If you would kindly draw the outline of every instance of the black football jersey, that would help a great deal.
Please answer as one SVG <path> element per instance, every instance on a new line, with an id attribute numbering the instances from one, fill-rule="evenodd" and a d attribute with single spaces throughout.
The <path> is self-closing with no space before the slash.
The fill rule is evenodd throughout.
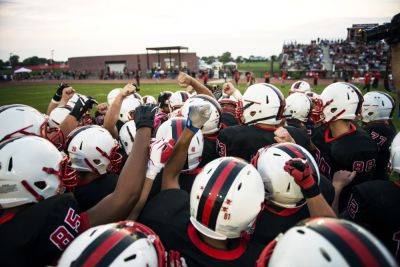
<path id="1" fill-rule="evenodd" d="M 276 143 L 274 139 L 275 135 L 273 131 L 277 130 L 273 128 L 269 129 L 263 129 L 255 125 L 239 125 L 237 126 L 229 127 L 222 130 L 220 132 L 217 143 L 219 154 L 221 156 L 228 156 L 239 157 L 245 160 L 250 161 L 252 157 L 261 148 Z M 290 126 L 285 127 L 296 142 L 298 144 L 306 148 L 310 147 L 310 141 L 308 137 L 298 129 Z"/>
<path id="2" fill-rule="evenodd" d="M 243 240 L 232 241 L 229 250 L 224 250 L 213 248 L 203 241 L 195 229 L 190 222 L 190 209 L 189 205 L 190 199 L 189 195 L 186 191 L 178 189 L 171 189 L 162 191 L 150 201 L 143 211 L 140 222 L 148 226 L 158 234 L 167 250 L 171 250 L 178 251 L 185 260 L 188 266 L 241 266 L 254 266 L 257 259 L 263 248 L 263 246 L 255 242 L 250 242 Z"/>
<path id="3" fill-rule="evenodd" d="M 238 125 L 239 123 L 234 114 L 233 114 L 229 112 L 224 112 L 224 110 L 221 114 L 220 122 L 221 124 L 221 128 L 225 128 Z"/>
<path id="4" fill-rule="evenodd" d="M 315 157 L 321 173 L 331 180 L 332 180 L 334 173 L 340 170 L 354 171 L 358 172 L 353 181 L 346 187 L 342 190 L 342 197 L 340 198 L 339 209 L 343 210 L 345 207 L 349 198 L 351 189 L 355 185 L 373 179 L 375 171 L 377 155 L 378 150 L 376 145 L 367 132 L 351 124 L 351 130 L 345 134 L 335 138 L 331 137 L 330 129 L 325 126 L 321 126 L 315 130 L 312 141 L 316 148 Z"/>
<path id="5" fill-rule="evenodd" d="M 400 183 L 396 183 L 389 181 L 379 180 L 375 180 L 360 184 L 354 187 L 345 212 L 341 214 L 341 217 L 355 222 L 363 226 L 370 231 L 383 242 L 396 258 L 399 263 L 400 261 L 400 210 L 399 206 L 400 200 Z"/>
<path id="6" fill-rule="evenodd" d="M 217 134 L 213 135 L 204 135 L 204 143 L 201 161 L 198 167 L 201 168 L 205 166 L 208 163 L 219 157 L 217 150 L 217 144 L 216 146 L 218 134 L 217 136 Z"/>
<path id="7" fill-rule="evenodd" d="M 362 128 L 369 133 L 373 141 L 377 144 L 378 150 L 378 155 L 376 163 L 376 167 L 375 178 L 379 179 L 383 179 L 388 180 L 388 166 L 390 155 L 390 146 L 396 134 L 396 129 L 393 125 L 386 122 L 372 122 L 367 124 Z"/>
<path id="8" fill-rule="evenodd" d="M 118 181 L 118 175 L 106 173 L 95 180 L 85 185 L 81 185 L 74 189 L 73 193 L 81 209 L 85 211 L 96 205 L 99 202 L 105 197 L 114 191 Z"/>
<path id="9" fill-rule="evenodd" d="M 12 219 L 1 224 L 0 229 L 0 254 L 2 266 L 42 266 L 55 264 L 65 248 L 72 242 L 75 237 L 88 228 L 87 215 L 81 214 L 77 203 L 72 194 L 64 194 L 52 197 L 30 206 L 16 214 Z"/>
<path id="10" fill-rule="evenodd" d="M 253 240 L 265 246 L 266 245 L 275 238 L 281 233 L 284 233 L 299 222 L 305 219 L 310 217 L 308 208 L 306 204 L 298 208 L 290 208 L 292 209 L 278 207 L 275 205 L 266 203 L 263 210 L 259 215 L 256 222 L 255 230 L 253 236 Z M 325 177 L 321 176 L 320 185 L 320 190 L 322 194 L 328 203 L 332 204 L 335 195 L 335 191 L 333 186 L 331 182 Z"/>

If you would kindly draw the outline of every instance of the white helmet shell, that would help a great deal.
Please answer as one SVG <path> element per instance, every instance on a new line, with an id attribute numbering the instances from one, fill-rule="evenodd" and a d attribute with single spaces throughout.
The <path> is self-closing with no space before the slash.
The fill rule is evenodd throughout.
<path id="1" fill-rule="evenodd" d="M 131 121 L 126 122 L 121 128 L 119 132 L 119 139 L 126 154 L 127 154 L 128 156 L 132 149 L 134 140 L 135 140 L 136 130 L 136 126 L 135 121 L 131 120 Z"/>
<path id="2" fill-rule="evenodd" d="M 311 99 L 304 94 L 302 93 L 296 93 L 298 92 L 291 94 L 286 98 L 286 105 L 284 113 L 285 118 L 289 120 L 292 119 L 296 119 L 302 122 L 307 122 L 311 113 L 312 105 Z"/>
<path id="3" fill-rule="evenodd" d="M 155 98 L 153 96 L 149 95 L 145 95 L 145 97 L 144 95 L 142 99 L 143 103 L 144 104 L 157 104 L 157 102 Z"/>
<path id="4" fill-rule="evenodd" d="M 341 82 L 337 82 L 332 84 L 331 84 L 324 89 L 320 96 L 322 100 L 323 104 L 323 109 L 324 121 L 327 123 L 333 121 L 342 119 L 347 120 L 354 120 L 361 112 L 361 108 L 363 100 L 362 94 L 359 89 L 355 86 L 349 83 Z"/>
<path id="5" fill-rule="evenodd" d="M 125 98 L 124 98 L 121 105 L 119 120 L 123 121 L 121 122 L 126 122 L 133 119 L 133 115 L 136 108 L 141 105 L 141 103 L 139 99 L 133 97 L 129 97 L 129 96 Z"/>
<path id="6" fill-rule="evenodd" d="M 116 88 L 112 90 L 108 93 L 107 97 L 107 101 L 110 106 L 113 103 L 115 98 L 119 95 L 122 89 L 123 88 Z"/>
<path id="7" fill-rule="evenodd" d="M 369 92 L 364 95 L 364 101 L 362 105 L 362 111 L 361 113 L 362 117 L 362 121 L 367 123 L 372 121 L 383 120 L 388 120 L 392 118 L 395 106 L 395 102 L 393 98 L 388 94 L 383 92 L 375 91 L 373 92 Z"/>
<path id="8" fill-rule="evenodd" d="M 113 236 L 115 240 L 119 240 L 124 242 L 116 243 L 120 248 L 119 252 L 111 255 L 106 252 L 98 251 L 96 257 L 99 261 L 98 265 L 103 265 L 112 267 L 121 266 L 146 267 L 157 267 L 164 266 L 165 262 L 165 251 L 159 238 L 151 229 L 141 224 L 131 221 L 122 221 L 124 222 L 113 223 L 90 228 L 76 238 L 67 248 L 61 257 L 58 263 L 58 267 L 69 267 L 74 265 L 81 266 L 85 266 L 91 254 L 84 253 L 89 247 L 93 247 L 97 248 L 103 245 L 108 241 L 107 237 Z M 103 262 L 107 255 L 107 263 Z"/>
<path id="9" fill-rule="evenodd" d="M 255 168 L 251 165 L 240 159 L 231 157 L 223 157 L 214 160 L 207 164 L 197 176 L 194 181 L 190 195 L 190 220 L 193 226 L 201 233 L 213 239 L 222 240 L 230 238 L 237 238 L 251 227 L 261 209 L 262 204 L 264 200 L 264 191 L 261 177 Z"/>
<path id="10" fill-rule="evenodd" d="M 71 111 L 72 110 L 71 107 L 67 106 L 62 106 L 64 107 L 57 107 L 52 110 L 49 115 L 49 125 L 52 127 L 59 127 L 61 124 L 69 114 Z"/>
<path id="11" fill-rule="evenodd" d="M 272 125 L 276 125 L 281 123 L 285 106 L 285 99 L 283 95 L 280 90 L 276 87 L 270 84 L 264 83 L 255 84 L 248 87 L 243 96 L 243 115 L 245 124 L 250 124 L 263 123 Z"/>
<path id="12" fill-rule="evenodd" d="M 56 172 L 60 171 L 60 165 L 64 158 L 61 152 L 51 143 L 47 140 L 37 136 L 24 136 L 6 140 L 0 143 L 0 188 L 2 188 L 0 195 L 0 206 L 3 208 L 9 208 L 31 203 L 37 202 L 63 192 L 64 189 L 61 183 L 61 179 L 58 175 L 45 170 L 44 168 L 52 169 Z"/>
<path id="13" fill-rule="evenodd" d="M 395 137 L 392 142 L 390 149 L 390 160 L 389 165 L 391 170 L 397 173 L 400 173 L 400 133 L 397 133 Z"/>
<path id="14" fill-rule="evenodd" d="M 101 175 L 106 173 L 111 162 L 114 158 L 115 155 L 117 158 L 116 151 L 119 147 L 117 140 L 115 140 L 107 130 L 97 125 L 90 125 L 77 128 L 69 134 L 66 144 L 66 149 L 71 159 L 72 167 L 78 171 L 98 173 Z"/>
<path id="15" fill-rule="evenodd" d="M 188 100 L 190 96 L 189 95 L 186 91 L 176 91 L 178 92 L 174 92 L 169 99 L 169 107 L 171 112 L 178 109 L 182 107 L 187 100 Z"/>
<path id="16" fill-rule="evenodd" d="M 182 117 L 175 117 L 169 119 L 160 125 L 157 131 L 156 136 L 156 140 L 162 140 L 168 143 L 172 139 L 176 143 L 181 135 L 186 125 L 186 119 Z M 188 151 L 188 157 L 185 165 L 182 170 L 184 172 L 194 170 L 200 163 L 203 150 L 204 142 L 203 135 L 201 131 L 197 131 L 197 132 L 193 137 L 189 146 Z"/>
<path id="17" fill-rule="evenodd" d="M 281 143 L 260 149 L 253 162 L 261 176 L 263 180 L 265 189 L 265 198 L 276 205 L 285 208 L 293 208 L 301 206 L 305 204 L 305 200 L 301 191 L 301 189 L 297 184 L 292 176 L 284 170 L 285 163 L 289 160 L 295 158 L 301 158 L 308 161 L 312 168 L 314 177 L 319 183 L 320 177 L 318 166 L 310 153 L 305 149 L 297 144 L 287 143 Z"/>
<path id="18" fill-rule="evenodd" d="M 201 130 L 202 130 L 203 134 L 213 134 L 219 131 L 220 127 L 220 123 L 221 115 L 222 110 L 220 105 L 216 99 L 206 95 L 200 94 L 198 95 L 193 96 L 187 100 L 181 109 L 181 113 L 184 117 L 188 117 L 189 109 L 190 106 L 195 105 L 199 105 L 210 104 L 211 112 L 210 118 L 208 119 Z"/>
<path id="19" fill-rule="evenodd" d="M 278 237 L 276 245 L 273 250 L 272 255 L 268 263 L 268 267 L 295 266 L 323 267 L 336 266 L 350 267 L 351 266 L 382 266 L 393 267 L 398 266 L 388 250 L 381 244 L 379 240 L 366 230 L 357 224 L 348 221 L 331 218 L 315 218 L 302 223 L 290 229 L 284 234 Z M 350 244 L 358 244 L 358 246 L 353 246 Z"/>
<path id="20" fill-rule="evenodd" d="M 295 81 L 291 86 L 289 93 L 294 93 L 296 92 L 301 93 L 312 92 L 310 84 L 304 81 Z"/>

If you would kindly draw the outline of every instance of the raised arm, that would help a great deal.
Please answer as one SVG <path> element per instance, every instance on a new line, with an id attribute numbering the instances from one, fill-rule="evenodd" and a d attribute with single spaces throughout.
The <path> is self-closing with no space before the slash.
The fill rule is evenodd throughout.
<path id="1" fill-rule="evenodd" d="M 154 118 L 157 108 L 153 105 L 145 105 L 137 108 L 135 114 L 135 119 L 137 130 L 133 147 L 119 177 L 117 185 L 113 193 L 109 195 L 102 200 L 95 206 L 88 211 L 89 222 L 91 226 L 99 225 L 126 219 L 130 212 L 138 201 L 141 193 L 144 181 L 147 165 L 150 141 Z"/>
<path id="2" fill-rule="evenodd" d="M 46 114 L 49 115 L 53 109 L 54 109 L 59 105 L 61 98 L 62 100 L 63 91 L 64 89 L 69 87 L 70 86 L 66 83 L 62 83 L 57 87 L 56 92 L 52 98 L 48 106 Z"/>
<path id="3" fill-rule="evenodd" d="M 335 194 L 333 204 L 332 202 L 332 207 L 336 214 L 339 215 L 339 203 L 340 195 L 344 187 L 345 187 L 353 180 L 356 175 L 356 171 L 350 172 L 345 170 L 341 170 L 334 173 L 333 177 L 332 184 L 335 190 Z"/>
<path id="4" fill-rule="evenodd" d="M 188 86 L 192 86 L 194 90 L 195 90 L 197 94 L 203 94 L 208 95 L 214 98 L 216 98 L 215 97 L 211 91 L 205 86 L 196 79 L 186 74 L 187 73 L 180 72 L 178 78 L 178 84 L 182 87 L 187 88 Z"/>
<path id="5" fill-rule="evenodd" d="M 310 164 L 298 158 L 290 160 L 286 162 L 284 168 L 290 175 L 294 177 L 295 181 L 299 186 L 306 200 L 309 211 L 311 217 L 336 217 L 336 215 L 325 199 L 320 192 L 318 184 L 315 180 L 312 174 L 312 170 Z"/>
<path id="6" fill-rule="evenodd" d="M 118 133 L 116 126 L 117 121 L 118 121 L 122 103 L 123 99 L 129 95 L 130 95 L 136 92 L 136 87 L 132 84 L 127 84 L 121 91 L 114 100 L 112 104 L 110 106 L 104 118 L 104 122 L 103 127 L 109 131 L 113 137 L 117 139 L 119 138 Z"/>
<path id="7" fill-rule="evenodd" d="M 164 168 L 163 172 L 162 185 L 161 190 L 179 188 L 179 175 L 186 161 L 189 147 L 192 138 L 198 130 L 202 128 L 204 124 L 209 118 L 211 114 L 210 106 L 208 103 L 203 105 L 196 105 L 190 106 L 188 118 L 187 117 L 186 127 L 174 147 L 172 154 Z"/>

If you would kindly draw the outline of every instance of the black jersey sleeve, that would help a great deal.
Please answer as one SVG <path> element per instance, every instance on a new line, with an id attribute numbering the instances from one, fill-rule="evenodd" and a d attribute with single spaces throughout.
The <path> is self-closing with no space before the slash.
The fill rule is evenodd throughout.
<path id="1" fill-rule="evenodd" d="M 291 126 L 287 126 L 285 127 L 291 136 L 292 136 L 296 143 L 297 144 L 303 147 L 309 151 L 311 146 L 310 143 L 310 138 L 308 134 L 306 129 L 302 129 Z"/>

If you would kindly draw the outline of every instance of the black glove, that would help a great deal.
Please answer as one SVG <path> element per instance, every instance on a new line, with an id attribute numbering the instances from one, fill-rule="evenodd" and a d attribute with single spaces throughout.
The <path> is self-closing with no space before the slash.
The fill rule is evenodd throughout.
<path id="1" fill-rule="evenodd" d="M 66 83 L 61 83 L 57 88 L 56 92 L 53 97 L 52 99 L 56 102 L 59 102 L 60 101 L 62 97 L 63 89 L 67 88 L 68 87 L 70 86 Z"/>
<path id="2" fill-rule="evenodd" d="M 135 113 L 134 120 L 136 124 L 136 128 L 138 129 L 142 127 L 147 127 L 153 129 L 154 122 L 154 118 L 157 110 L 157 106 L 153 104 L 145 104 L 147 105 L 143 105 L 136 108 Z"/>
<path id="3" fill-rule="evenodd" d="M 314 178 L 313 172 L 311 167 L 309 163 L 297 158 L 289 160 L 285 163 L 284 170 L 290 174 L 295 180 L 295 181 L 300 187 L 304 197 L 307 198 L 311 198 L 316 196 L 320 194 L 318 183 Z"/>
<path id="4" fill-rule="evenodd" d="M 93 108 L 93 105 L 98 104 L 96 100 L 93 98 L 89 96 L 87 100 L 85 102 L 80 96 L 74 107 L 70 113 L 70 115 L 76 118 L 78 122 L 79 121 L 80 121 L 83 115 L 89 110 Z"/>

